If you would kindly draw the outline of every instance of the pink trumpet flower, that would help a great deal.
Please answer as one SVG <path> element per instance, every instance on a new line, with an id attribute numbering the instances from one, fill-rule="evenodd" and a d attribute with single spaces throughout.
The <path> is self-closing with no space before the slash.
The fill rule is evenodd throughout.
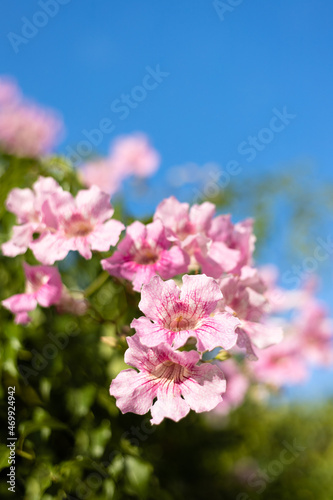
<path id="1" fill-rule="evenodd" d="M 136 221 L 127 227 L 126 235 L 119 245 L 115 253 L 109 258 L 102 260 L 101 263 L 104 270 L 108 271 L 110 275 L 124 278 L 132 282 L 134 290 L 140 291 L 143 284 L 147 284 L 153 276 L 158 274 L 164 279 L 171 278 L 187 271 L 189 261 L 187 255 L 177 246 L 172 246 L 171 242 L 166 238 L 164 227 L 160 221 L 156 221 L 146 226 L 138 221 Z"/>
<path id="2" fill-rule="evenodd" d="M 127 338 L 129 348 L 125 354 L 125 362 L 138 370 L 128 369 L 121 372 L 112 382 L 110 388 L 110 394 L 116 398 L 116 404 L 123 413 L 132 412 L 142 415 L 151 410 L 151 424 L 160 424 L 165 417 L 177 422 L 188 414 L 191 408 L 198 413 L 211 410 L 221 402 L 226 385 L 223 373 L 219 367 L 208 363 L 198 364 L 200 357 L 197 351 L 184 352 L 174 351 L 168 344 L 161 344 L 152 348 L 142 345 L 137 335 Z M 153 403 L 154 398 L 158 399 Z"/>
<path id="3" fill-rule="evenodd" d="M 62 294 L 62 283 L 60 275 L 56 268 L 45 266 L 30 266 L 24 262 L 24 270 L 26 277 L 26 289 L 25 293 L 14 295 L 2 301 L 3 306 L 15 314 L 15 322 L 19 324 L 27 324 L 30 320 L 28 313 L 36 308 L 38 304 L 44 307 L 48 307 L 59 302 Z"/>
<path id="4" fill-rule="evenodd" d="M 66 257 L 69 251 L 77 251 L 86 259 L 91 259 L 93 250 L 104 251 L 117 244 L 121 232 L 124 228 L 123 224 L 116 220 L 110 220 L 114 212 L 109 200 L 109 195 L 103 192 L 96 186 L 93 186 L 89 189 L 79 191 L 75 199 L 68 193 L 67 197 L 55 195 L 44 203 L 42 209 L 42 219 L 48 230 L 30 245 L 36 258 L 44 264 L 51 264 Z"/>
<path id="5" fill-rule="evenodd" d="M 143 287 L 139 307 L 145 316 L 133 320 L 131 325 L 136 331 L 142 343 L 151 347 L 156 346 L 162 342 L 168 343 L 176 349 L 184 345 L 191 336 L 197 340 L 197 350 L 201 352 L 212 350 L 216 347 L 231 348 L 236 344 L 237 336 L 235 329 L 240 323 L 236 317 L 227 312 L 220 312 L 217 307 L 218 303 L 222 298 L 222 294 L 215 280 L 204 275 L 185 276 L 183 278 L 183 285 L 180 289 L 173 280 L 164 282 L 158 277 L 154 277 L 149 283 Z"/>

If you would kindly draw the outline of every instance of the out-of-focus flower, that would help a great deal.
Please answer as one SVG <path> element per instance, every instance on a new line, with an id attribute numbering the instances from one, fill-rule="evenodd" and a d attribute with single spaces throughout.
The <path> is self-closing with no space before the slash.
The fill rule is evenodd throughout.
<path id="1" fill-rule="evenodd" d="M 125 177 L 124 172 L 117 168 L 110 158 L 103 159 L 98 159 L 87 163 L 82 167 L 80 169 L 79 174 L 84 184 L 88 186 L 96 185 L 97 186 L 110 195 L 112 195 L 120 190 L 122 182 Z"/>
<path id="2" fill-rule="evenodd" d="M 108 271 L 110 275 L 124 278 L 132 282 L 134 290 L 140 291 L 143 284 L 148 283 L 152 277 L 158 274 L 164 279 L 170 278 L 187 271 L 189 260 L 186 254 L 177 246 L 172 246 L 171 242 L 166 238 L 165 229 L 160 221 L 156 221 L 146 226 L 138 221 L 136 221 L 127 227 L 125 238 L 121 241 L 115 253 L 111 257 L 101 261 L 104 270 Z"/>
<path id="3" fill-rule="evenodd" d="M 160 155 L 153 149 L 145 135 L 137 133 L 132 135 L 118 137 L 113 144 L 113 147 L 111 151 L 111 159 L 118 168 L 124 172 L 128 172 L 128 175 L 134 175 L 140 177 L 146 177 L 152 175 L 157 170 L 160 163 Z"/>
<path id="4" fill-rule="evenodd" d="M 28 101 L 22 99 L 20 94 L 15 84 L 8 79 L 2 78 L 0 81 L 0 149 L 7 153 L 22 157 L 28 157 L 35 158 L 51 151 L 58 139 L 63 129 L 63 124 L 61 119 L 57 116 L 55 112 L 40 107 Z"/>
<path id="5" fill-rule="evenodd" d="M 27 324 L 30 320 L 28 313 L 36 308 L 38 304 L 44 307 L 48 307 L 59 302 L 62 291 L 62 284 L 60 274 L 56 268 L 45 266 L 30 266 L 24 262 L 24 269 L 26 277 L 26 288 L 25 293 L 12 296 L 2 302 L 3 306 L 15 314 L 15 322 L 21 324 Z"/>
<path id="6" fill-rule="evenodd" d="M 87 311 L 89 307 L 89 303 L 84 297 L 83 292 L 71 292 L 63 285 L 61 297 L 59 301 L 56 306 L 57 310 L 60 314 L 69 313 L 78 316 L 84 315 Z"/>
<path id="7" fill-rule="evenodd" d="M 292 324 L 293 331 L 295 330 L 293 334 L 298 340 L 300 344 L 300 349 L 305 359 L 312 364 L 319 365 L 329 365 L 333 363 L 333 322 L 328 318 L 326 309 L 316 300 L 313 298 L 305 303 L 303 308 L 298 313 Z"/>
<path id="8" fill-rule="evenodd" d="M 244 375 L 234 359 L 231 358 L 225 361 L 214 361 L 220 367 L 224 374 L 226 379 L 226 391 L 223 398 L 223 402 L 218 404 L 212 412 L 214 415 L 225 415 L 242 404 L 250 384 L 248 377 Z"/>
<path id="9" fill-rule="evenodd" d="M 232 348 L 237 340 L 236 328 L 239 324 L 239 320 L 227 312 L 220 312 L 217 308 L 218 303 L 222 298 L 222 294 L 215 280 L 204 275 L 184 275 L 181 290 L 172 279 L 164 282 L 158 277 L 154 277 L 149 283 L 143 287 L 139 308 L 146 316 L 134 319 L 131 325 L 136 331 L 142 343 L 152 347 L 164 341 L 176 349 L 184 345 L 191 336 L 197 340 L 197 350 L 201 352 L 213 350 L 215 347 Z"/>
<path id="10" fill-rule="evenodd" d="M 272 385 L 279 388 L 285 385 L 289 385 L 302 382 L 307 378 L 308 372 L 304 358 L 302 354 L 301 344 L 296 337 L 289 336 L 284 338 L 283 342 L 261 351 L 259 357 L 258 361 L 248 363 L 248 371 L 253 374 L 254 379 L 262 383 Z"/>
<path id="11" fill-rule="evenodd" d="M 125 363 L 139 370 L 130 369 L 122 371 L 112 382 L 110 388 L 110 394 L 116 398 L 116 404 L 123 413 L 132 412 L 142 415 L 151 410 L 152 417 L 151 424 L 158 424 L 165 418 L 170 418 L 176 422 L 187 415 L 191 408 L 198 413 L 211 410 L 222 401 L 222 394 L 225 390 L 225 382 L 223 372 L 216 366 L 206 363 L 199 365 L 200 355 L 196 351 L 184 352 L 174 351 L 168 344 L 161 344 L 153 348 L 149 348 L 141 343 L 137 336 L 127 338 L 129 348 L 125 354 Z M 157 398 L 155 403 L 152 401 Z"/>
<path id="12" fill-rule="evenodd" d="M 21 97 L 20 92 L 15 82 L 11 78 L 7 77 L 0 77 L 0 107 L 5 106 L 10 106 L 16 103 Z"/>
<path id="13" fill-rule="evenodd" d="M 124 179 L 132 175 L 143 178 L 151 175 L 158 169 L 160 162 L 160 157 L 156 150 L 150 145 L 147 137 L 143 134 L 134 134 L 117 138 L 111 146 L 108 157 L 91 161 L 84 164 L 80 170 L 81 177 L 84 183 L 89 186 L 96 185 L 111 195 L 119 190 Z"/>

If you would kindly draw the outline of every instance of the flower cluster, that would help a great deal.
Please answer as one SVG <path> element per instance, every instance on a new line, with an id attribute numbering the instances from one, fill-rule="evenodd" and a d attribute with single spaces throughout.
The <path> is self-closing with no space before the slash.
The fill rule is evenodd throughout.
<path id="1" fill-rule="evenodd" d="M 151 410 L 152 424 L 159 424 L 165 417 L 177 421 L 187 415 L 191 409 L 198 413 L 214 410 L 215 415 L 224 415 L 238 406 L 256 384 L 277 388 L 287 383 L 302 381 L 308 373 L 308 364 L 326 365 L 333 362 L 332 325 L 323 306 L 314 297 L 314 287 L 309 283 L 300 291 L 287 291 L 278 287 L 276 273 L 270 268 L 258 269 L 254 262 L 255 237 L 251 218 L 233 224 L 230 214 L 216 214 L 216 206 L 209 202 L 190 206 L 172 197 L 163 200 L 156 209 L 151 222 L 144 224 L 137 220 L 126 226 L 113 218 L 114 210 L 110 202 L 110 193 L 117 189 L 125 176 L 134 173 L 139 176 L 149 175 L 157 168 L 159 157 L 143 135 L 116 140 L 109 159 L 98 165 L 86 165 L 81 172 L 90 188 L 79 190 L 75 196 L 65 190 L 51 177 L 39 177 L 30 188 L 10 190 L 5 207 L 17 217 L 10 239 L 2 245 L 3 254 L 9 258 L 27 253 L 26 260 L 35 259 L 38 263 L 23 263 L 26 282 L 25 291 L 3 300 L 2 305 L 13 313 L 17 324 L 27 324 L 32 320 L 30 314 L 38 305 L 44 308 L 55 306 L 58 313 L 85 314 L 90 307 L 89 294 L 65 288 L 55 263 L 62 261 L 73 251 L 88 261 L 94 256 L 103 270 L 101 283 L 110 275 L 128 294 L 140 296 L 139 307 L 142 315 L 131 322 L 132 335 L 128 324 L 127 349 L 123 356 L 129 368 L 122 371 L 111 381 L 110 394 L 116 398 L 116 404 L 123 413 L 132 412 L 142 415 Z M 1 145 L 1 114 L 5 108 L 14 111 L 22 101 L 11 81 L 0 84 L 0 141 Z M 292 320 L 287 319 L 289 308 L 295 312 Z M 22 153 L 13 147 L 17 155 Z"/>
<path id="2" fill-rule="evenodd" d="M 64 191 L 54 180 L 54 178 L 41 178 L 33 184 L 33 189 L 13 189 L 7 199 L 6 208 L 16 215 L 20 225 L 14 226 L 12 238 L 1 247 L 4 255 L 13 257 L 26 252 L 28 248 L 32 250 L 37 260 L 46 265 L 51 265 L 55 262 L 64 259 L 70 251 L 77 251 L 86 259 L 90 259 L 92 255 L 92 250 L 106 251 L 117 243 L 124 226 L 121 222 L 111 219 L 114 211 L 110 203 L 108 195 L 100 190 L 97 186 L 93 186 L 89 189 L 79 191 L 75 198 L 68 192 Z"/>

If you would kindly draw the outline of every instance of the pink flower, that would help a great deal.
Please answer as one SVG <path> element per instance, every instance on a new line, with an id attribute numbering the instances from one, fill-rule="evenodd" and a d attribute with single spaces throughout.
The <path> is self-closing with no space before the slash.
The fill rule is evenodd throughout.
<path id="1" fill-rule="evenodd" d="M 15 214 L 18 221 L 21 225 L 13 227 L 13 234 L 11 239 L 2 245 L 2 250 L 5 256 L 13 257 L 26 252 L 33 240 L 34 233 L 41 233 L 47 229 L 42 220 L 42 215 L 41 210 L 44 202 L 54 195 L 65 198 L 69 196 L 69 193 L 64 192 L 57 182 L 51 177 L 40 177 L 34 184 L 32 190 L 27 188 L 23 189 L 15 188 L 10 192 L 6 201 L 6 206 L 7 210 Z"/>
<path id="2" fill-rule="evenodd" d="M 248 368 L 252 373 L 255 379 L 260 382 L 272 385 L 278 388 L 295 383 L 299 383 L 306 379 L 308 374 L 305 362 L 301 350 L 301 346 L 297 339 L 292 337 L 287 337 L 280 343 L 261 351 L 257 362 L 248 364 Z"/>
<path id="3" fill-rule="evenodd" d="M 17 99 L 18 96 L 12 88 L 12 93 L 8 102 L 0 106 L 0 148 L 7 153 L 22 157 L 28 157 L 35 158 L 50 151 L 58 140 L 58 138 L 63 128 L 63 124 L 59 117 L 49 110 L 43 109 L 29 102 L 22 101 Z M 10 93 L 11 89 L 7 87 L 7 89 L 2 88 L 2 92 Z"/>
<path id="4" fill-rule="evenodd" d="M 284 289 L 278 286 L 277 284 L 279 273 L 277 268 L 272 265 L 266 265 L 258 270 L 261 278 L 267 287 L 267 290 L 265 294 L 268 301 L 268 305 L 267 312 L 276 313 L 287 311 L 293 309 L 298 309 L 303 307 L 305 302 L 312 296 L 315 289 L 315 278 L 307 281 L 300 289 Z"/>
<path id="5" fill-rule="evenodd" d="M 6 77 L 0 77 L 0 106 L 9 106 L 15 104 L 21 96 L 18 88 L 15 82 L 11 78 L 4 76 Z"/>
<path id="6" fill-rule="evenodd" d="M 96 185 L 104 191 L 111 195 L 119 191 L 123 180 L 125 176 L 124 172 L 113 163 L 109 157 L 105 159 L 98 159 L 87 163 L 80 169 L 79 173 L 82 180 L 85 185 L 90 186 Z"/>
<path id="7" fill-rule="evenodd" d="M 123 371 L 112 381 L 109 393 L 117 399 L 117 406 L 123 413 L 132 412 L 142 415 L 151 410 L 151 424 L 160 424 L 165 417 L 177 421 L 186 416 L 191 409 L 199 413 L 212 410 L 222 399 L 221 395 L 225 390 L 225 381 L 222 371 L 216 366 L 206 363 L 199 365 L 200 355 L 196 351 L 184 352 L 174 351 L 169 345 L 161 344 L 153 348 L 149 348 L 141 343 L 137 336 L 127 338 L 129 348 L 125 354 L 125 362 L 139 370 L 129 369 Z M 157 397 L 156 403 L 152 401 Z"/>
<path id="8" fill-rule="evenodd" d="M 108 158 L 87 162 L 80 170 L 80 174 L 83 181 L 87 186 L 96 185 L 111 195 L 120 190 L 123 180 L 129 176 L 134 175 L 138 177 L 146 177 L 154 173 L 157 169 L 160 162 L 160 158 L 158 154 L 150 145 L 147 138 L 142 134 L 126 136 L 117 138 L 110 149 Z"/>
<path id="9" fill-rule="evenodd" d="M 219 278 L 224 272 L 236 274 L 240 273 L 243 266 L 252 264 L 252 255 L 254 250 L 255 238 L 253 234 L 253 223 L 252 219 L 247 219 L 234 225 L 231 221 L 230 215 L 220 215 L 212 220 L 212 224 L 207 233 L 207 237 L 211 239 L 211 243 L 208 247 L 207 252 L 201 256 L 199 262 L 202 267 L 202 271 L 215 278 Z"/>
<path id="10" fill-rule="evenodd" d="M 62 284 L 60 274 L 56 268 L 44 266 L 30 266 L 24 262 L 24 269 L 27 281 L 25 293 L 15 295 L 2 301 L 3 306 L 16 315 L 15 322 L 22 324 L 28 323 L 30 319 L 27 313 L 35 309 L 38 304 L 45 307 L 58 303 L 61 297 L 62 289 Z"/>
<path id="11" fill-rule="evenodd" d="M 194 266 L 202 253 L 206 251 L 206 248 L 210 240 L 206 235 L 211 224 L 212 218 L 215 213 L 215 207 L 212 203 L 206 202 L 201 205 L 194 205 L 190 208 L 189 203 L 180 203 L 173 195 L 160 203 L 157 208 L 154 216 L 154 220 L 161 220 L 166 229 L 168 237 L 171 241 L 175 242 L 188 253 L 191 258 L 192 267 Z"/>
<path id="12" fill-rule="evenodd" d="M 238 336 L 237 345 L 246 350 L 247 356 L 253 360 L 258 359 L 254 350 L 253 345 L 260 349 L 263 349 L 281 341 L 283 337 L 283 332 L 281 327 L 272 322 L 266 314 L 267 304 L 267 300 L 265 296 L 266 287 L 256 269 L 244 265 L 239 276 L 233 276 L 227 275 L 223 277 L 218 281 L 223 295 L 222 308 L 236 315 L 240 321 L 240 325 L 237 329 Z"/>
<path id="13" fill-rule="evenodd" d="M 333 363 L 333 347 L 332 343 L 333 337 L 333 326 L 332 321 L 327 317 L 327 312 L 323 306 L 314 299 L 306 301 L 303 308 L 299 313 L 293 324 L 294 333 L 300 344 L 300 349 L 305 359 L 312 364 L 321 365 L 329 365 Z"/>
<path id="14" fill-rule="evenodd" d="M 223 402 L 218 404 L 212 413 L 219 415 L 225 415 L 242 404 L 249 386 L 249 379 L 241 371 L 237 363 L 231 358 L 223 362 L 217 361 L 215 362 L 224 373 L 226 380 L 226 391 L 223 398 Z"/>
<path id="15" fill-rule="evenodd" d="M 139 177 L 146 177 L 152 175 L 157 170 L 160 163 L 160 156 L 150 145 L 147 137 L 143 134 L 137 134 L 119 137 L 115 141 L 111 153 L 111 160 L 117 167 L 130 175 L 132 174 Z"/>
<path id="16" fill-rule="evenodd" d="M 125 237 L 118 246 L 117 250 L 111 257 L 100 261 L 103 267 L 110 275 L 124 278 L 132 282 L 134 290 L 140 291 L 143 284 L 148 283 L 152 277 L 158 274 L 164 279 L 170 278 L 187 271 L 188 267 L 188 259 L 185 253 L 177 246 L 172 246 L 171 242 L 166 238 L 164 227 L 160 221 L 156 221 L 146 226 L 138 221 L 136 221 L 127 227 Z"/>
<path id="17" fill-rule="evenodd" d="M 66 257 L 69 251 L 77 251 L 86 259 L 91 259 L 93 250 L 106 251 L 117 243 L 121 232 L 124 228 L 123 224 L 116 220 L 110 220 L 114 212 L 109 200 L 109 195 L 102 192 L 97 186 L 93 186 L 89 189 L 79 191 L 75 199 L 68 193 L 66 197 L 56 194 L 42 204 L 42 221 L 49 230 L 31 243 L 30 247 L 33 251 L 36 258 L 44 264 L 51 264 Z"/>
<path id="18" fill-rule="evenodd" d="M 197 275 L 193 276 L 185 275 L 183 279 L 183 285 L 180 290 L 173 280 L 164 282 L 158 277 L 152 278 L 148 285 L 143 286 L 139 308 L 146 316 L 134 319 L 131 325 L 136 330 L 141 342 L 150 347 L 156 346 L 162 342 L 168 343 L 176 349 L 184 345 L 191 336 L 197 340 L 197 350 L 201 352 L 219 347 L 226 349 L 232 348 L 238 339 L 234 329 L 239 325 L 239 320 L 227 312 L 219 312 L 217 308 L 218 303 L 222 298 L 222 294 L 215 280 L 204 275 Z"/>
<path id="19" fill-rule="evenodd" d="M 193 266 L 201 266 L 202 272 L 209 276 L 217 279 L 225 272 L 239 273 L 242 267 L 251 263 L 255 239 L 252 233 L 252 220 L 248 219 L 235 225 L 231 224 L 230 215 L 223 215 L 213 218 L 215 213 L 215 207 L 212 203 L 206 202 L 200 205 L 194 205 L 190 208 L 187 203 L 180 203 L 174 196 L 162 201 L 157 208 L 153 220 L 161 220 L 167 229 L 170 240 L 176 242 L 190 255 Z"/>

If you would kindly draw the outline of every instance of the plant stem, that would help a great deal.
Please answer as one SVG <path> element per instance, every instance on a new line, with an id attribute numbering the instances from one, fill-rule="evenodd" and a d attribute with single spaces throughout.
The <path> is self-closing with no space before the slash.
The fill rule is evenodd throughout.
<path id="1" fill-rule="evenodd" d="M 109 276 L 110 275 L 106 272 L 108 271 L 103 271 L 86 289 L 84 292 L 84 297 L 87 298 L 100 288 L 108 278 Z"/>

